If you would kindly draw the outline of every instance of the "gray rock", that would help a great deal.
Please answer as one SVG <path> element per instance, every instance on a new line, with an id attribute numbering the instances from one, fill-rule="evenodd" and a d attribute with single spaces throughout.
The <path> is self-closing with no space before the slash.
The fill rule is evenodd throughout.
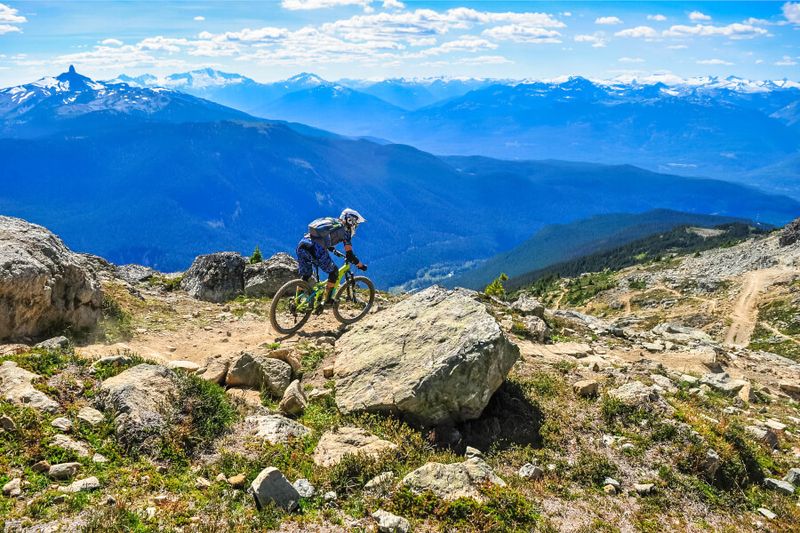
<path id="1" fill-rule="evenodd" d="M 785 493 L 790 495 L 794 494 L 795 489 L 793 485 L 787 481 L 771 478 L 764 478 L 764 484 L 767 488 Z"/>
<path id="2" fill-rule="evenodd" d="M 3 495 L 10 497 L 17 497 L 21 495 L 21 478 L 13 478 L 4 485 L 2 489 Z"/>
<path id="3" fill-rule="evenodd" d="M 800 240 L 800 218 L 798 218 L 786 225 L 780 233 L 779 242 L 779 246 L 783 247 L 790 246 Z"/>
<path id="4" fill-rule="evenodd" d="M 222 252 L 198 256 L 184 276 L 180 286 L 194 297 L 201 300 L 220 303 L 230 300 L 243 293 L 244 289 L 244 273 L 246 261 L 240 254 L 233 252 Z"/>
<path id="5" fill-rule="evenodd" d="M 651 494 L 654 492 L 654 485 L 649 483 L 644 484 L 634 484 L 634 489 L 639 495 L 643 496 Z"/>
<path id="6" fill-rule="evenodd" d="M 220 385 L 224 385 L 229 368 L 233 358 L 229 355 L 225 355 L 217 354 L 206 359 L 204 366 L 199 369 L 197 373 L 203 379 Z"/>
<path id="7" fill-rule="evenodd" d="M 152 277 L 157 276 L 159 272 L 149 267 L 135 264 L 127 264 L 116 267 L 115 271 L 115 275 L 119 278 L 133 285 L 150 280 Z"/>
<path id="8" fill-rule="evenodd" d="M 744 387 L 749 386 L 749 382 L 744 380 L 737 380 L 731 379 L 727 373 L 711 373 L 703 376 L 700 381 L 701 384 L 706 384 L 714 390 L 722 394 L 729 396 L 736 396 Z"/>
<path id="9" fill-rule="evenodd" d="M 59 238 L 46 229 L 17 218 L 0 216 L 0 340 L 41 336 L 54 327 L 68 325 L 77 330 L 93 327 L 101 315 L 102 291 L 96 275 L 87 265 L 85 258 L 70 251 Z"/>
<path id="10" fill-rule="evenodd" d="M 760 514 L 766 518 L 770 520 L 774 520 L 777 516 L 775 513 L 770 510 L 766 508 L 761 507 L 757 509 Z"/>
<path id="11" fill-rule="evenodd" d="M 198 364 L 191 361 L 183 360 L 174 360 L 167 362 L 166 366 L 173 370 L 179 370 L 184 372 L 193 374 L 198 372 L 200 368 Z"/>
<path id="12" fill-rule="evenodd" d="M 250 416 L 245 419 L 245 423 L 251 428 L 251 432 L 257 437 L 262 438 L 271 444 L 285 443 L 291 438 L 300 438 L 310 433 L 310 429 L 296 421 L 287 418 L 280 415 L 267 415 L 265 416 Z"/>
<path id="13" fill-rule="evenodd" d="M 11 432 L 16 431 L 16 424 L 12 418 L 7 415 L 0 415 L 0 429 Z"/>
<path id="14" fill-rule="evenodd" d="M 316 492 L 315 487 L 306 479 L 301 478 L 296 480 L 293 484 L 293 486 L 301 498 L 309 498 L 313 497 Z"/>
<path id="15" fill-rule="evenodd" d="M 607 476 L 604 480 L 603 485 L 610 485 L 615 488 L 616 492 L 621 490 L 621 484 L 616 479 L 608 477 Z"/>
<path id="16" fill-rule="evenodd" d="M 335 466 L 348 454 L 361 454 L 376 458 L 383 453 L 398 449 L 395 444 L 377 437 L 360 428 L 350 427 L 339 427 L 338 429 L 328 431 L 321 436 L 313 455 L 315 464 L 325 467 Z"/>
<path id="17" fill-rule="evenodd" d="M 63 417 L 57 417 L 51 421 L 51 426 L 62 431 L 67 432 L 71 430 L 73 426 L 71 421 L 67 418 Z"/>
<path id="18" fill-rule="evenodd" d="M 476 448 L 469 446 L 467 446 L 465 450 L 465 456 L 467 459 L 472 458 L 477 458 L 483 460 L 484 456 L 482 452 Z"/>
<path id="19" fill-rule="evenodd" d="M 702 463 L 700 466 L 709 478 L 713 478 L 715 475 L 721 463 L 721 458 L 715 450 L 711 448 L 707 450 Z"/>
<path id="20" fill-rule="evenodd" d="M 380 533 L 407 533 L 410 529 L 410 523 L 404 518 L 393 514 L 381 509 L 379 509 L 370 515 L 377 521 L 378 531 Z"/>
<path id="21" fill-rule="evenodd" d="M 534 297 L 528 294 L 522 294 L 511 306 L 512 309 L 524 315 L 533 316 L 544 319 L 545 306 Z"/>
<path id="22" fill-rule="evenodd" d="M 783 480 L 788 482 L 796 486 L 800 485 L 800 468 L 791 468 L 784 477 Z"/>
<path id="23" fill-rule="evenodd" d="M 90 455 L 90 451 L 87 445 L 62 434 L 56 434 L 53 438 L 50 444 L 51 446 L 70 451 L 81 457 L 87 457 Z"/>
<path id="24" fill-rule="evenodd" d="M 63 493 L 73 493 L 96 490 L 100 488 L 100 483 L 97 477 L 91 477 L 75 481 L 71 485 L 64 487 L 59 487 L 59 491 Z"/>
<path id="25" fill-rule="evenodd" d="M 267 467 L 251 482 L 251 492 L 259 509 L 270 503 L 273 503 L 287 511 L 291 511 L 297 508 L 300 496 L 297 490 L 293 487 L 279 470 L 273 467 Z"/>
<path id="26" fill-rule="evenodd" d="M 713 344 L 714 342 L 708 334 L 701 330 L 687 327 L 672 323 L 661 323 L 652 329 L 652 333 L 656 334 L 665 340 L 680 344 Z"/>
<path id="27" fill-rule="evenodd" d="M 80 421 L 90 425 L 91 426 L 95 426 L 103 422 L 105 417 L 104 417 L 103 413 L 89 406 L 85 406 L 80 409 L 77 414 L 77 417 Z"/>
<path id="28" fill-rule="evenodd" d="M 32 381 L 40 379 L 40 376 L 21 368 L 13 361 L 4 361 L 0 367 L 0 396 L 7 401 L 19 405 L 24 405 L 42 411 L 52 413 L 58 410 L 59 404 L 34 387 Z"/>
<path id="29" fill-rule="evenodd" d="M 638 407 L 647 406 L 653 402 L 658 400 L 658 393 L 651 387 L 649 387 L 638 381 L 632 381 L 620 387 L 609 391 L 608 395 L 626 405 L 634 407 Z"/>
<path id="30" fill-rule="evenodd" d="M 245 387 L 260 390 L 265 388 L 273 397 L 281 397 L 291 381 L 292 370 L 290 365 L 281 360 L 244 352 L 230 366 L 226 378 L 226 385 L 230 387 Z"/>
<path id="31" fill-rule="evenodd" d="M 70 343 L 69 339 L 63 336 L 57 336 L 41 342 L 35 345 L 34 348 L 38 348 L 53 351 L 60 350 L 64 349 L 68 347 Z"/>
<path id="32" fill-rule="evenodd" d="M 442 499 L 453 500 L 463 497 L 472 498 L 478 501 L 484 501 L 485 497 L 479 490 L 481 486 L 488 483 L 500 486 L 505 486 L 505 482 L 495 474 L 486 463 L 478 459 L 469 459 L 461 463 L 444 464 L 440 463 L 428 463 L 406 475 L 401 483 L 416 493 L 421 493 L 429 490 Z"/>
<path id="33" fill-rule="evenodd" d="M 337 500 L 338 498 L 338 494 L 334 491 L 328 491 L 323 494 L 323 497 L 324 501 L 328 502 L 332 502 Z"/>
<path id="34" fill-rule="evenodd" d="M 49 468 L 48 473 L 49 477 L 58 480 L 64 480 L 75 476 L 81 467 L 81 464 L 76 462 L 70 462 L 66 463 L 62 463 L 53 465 Z"/>
<path id="35" fill-rule="evenodd" d="M 763 443 L 774 449 L 778 446 L 778 437 L 776 433 L 770 429 L 757 426 L 746 426 L 744 430 L 754 438 L 754 439 Z"/>
<path id="36" fill-rule="evenodd" d="M 102 464 L 107 463 L 110 461 L 105 456 L 99 453 L 94 453 L 92 457 L 92 461 L 95 463 Z"/>
<path id="37" fill-rule="evenodd" d="M 592 354 L 593 352 L 592 348 L 587 344 L 574 342 L 565 342 L 563 343 L 558 343 L 548 347 L 555 354 L 567 357 L 573 357 L 579 359 L 584 358 Z"/>
<path id="38" fill-rule="evenodd" d="M 338 340 L 335 373 L 337 378 L 336 399 L 339 409 L 346 413 L 359 411 L 400 413 L 419 424 L 436 425 L 478 418 L 493 394 L 500 386 L 519 355 L 519 349 L 507 339 L 476 293 L 462 289 L 451 291 L 438 287 L 431 287 L 361 321 Z"/>
<path id="39" fill-rule="evenodd" d="M 544 474 L 544 470 L 541 468 L 531 463 L 527 463 L 521 467 L 518 472 L 518 476 L 524 479 L 532 479 L 537 480 L 542 478 Z"/>
<path id="40" fill-rule="evenodd" d="M 279 410 L 284 413 L 291 415 L 296 415 L 303 412 L 306 407 L 308 402 L 302 389 L 299 380 L 295 380 L 287 387 L 279 404 Z"/>
<path id="41" fill-rule="evenodd" d="M 271 297 L 275 295 L 278 289 L 286 283 L 298 277 L 298 265 L 296 260 L 286 253 L 279 253 L 259 263 L 246 265 L 244 272 L 244 291 L 247 296 L 256 297 Z"/>
<path id="42" fill-rule="evenodd" d="M 549 338 L 550 330 L 546 322 L 537 316 L 527 316 L 523 318 L 524 326 L 529 337 L 538 342 L 543 342 Z"/>
<path id="43" fill-rule="evenodd" d="M 171 421 L 180 408 L 177 404 L 178 392 L 174 371 L 159 365 L 140 364 L 102 382 L 97 399 L 97 403 L 103 411 L 112 416 L 117 436 L 124 445 L 148 448 L 168 428 Z"/>
<path id="44" fill-rule="evenodd" d="M 373 478 L 365 484 L 364 489 L 365 494 L 380 497 L 386 496 L 390 493 L 395 481 L 395 475 L 392 471 L 387 471 Z"/>

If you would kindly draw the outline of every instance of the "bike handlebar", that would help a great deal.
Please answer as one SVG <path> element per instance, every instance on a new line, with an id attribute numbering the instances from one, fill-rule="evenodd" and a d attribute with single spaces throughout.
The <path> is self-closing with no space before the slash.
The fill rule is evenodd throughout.
<path id="1" fill-rule="evenodd" d="M 337 257 L 344 258 L 347 256 L 336 249 L 335 248 L 331 248 L 330 250 L 333 254 L 337 256 Z"/>

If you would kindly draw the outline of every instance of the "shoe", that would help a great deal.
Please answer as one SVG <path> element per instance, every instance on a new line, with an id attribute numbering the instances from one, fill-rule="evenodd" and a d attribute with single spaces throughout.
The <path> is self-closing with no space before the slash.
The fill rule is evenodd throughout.
<path id="1" fill-rule="evenodd" d="M 317 315 L 321 314 L 324 310 L 332 305 L 334 301 L 333 299 L 329 297 L 323 302 L 318 303 L 313 312 Z"/>

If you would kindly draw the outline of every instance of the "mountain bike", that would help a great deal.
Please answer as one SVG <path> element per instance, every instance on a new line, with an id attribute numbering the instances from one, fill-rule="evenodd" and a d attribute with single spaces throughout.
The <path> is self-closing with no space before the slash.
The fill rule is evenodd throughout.
<path id="1" fill-rule="evenodd" d="M 283 285 L 274 296 L 270 308 L 270 321 L 273 328 L 281 334 L 290 335 L 300 330 L 309 319 L 312 313 L 323 309 L 323 300 L 327 279 L 320 281 L 319 272 L 315 265 L 316 277 L 308 282 L 298 279 L 292 280 Z M 364 317 L 372 307 L 375 296 L 375 288 L 373 282 L 367 277 L 354 275 L 351 270 L 351 263 L 346 261 L 339 269 L 336 284 L 331 294 L 333 314 L 338 321 L 344 324 L 352 324 Z M 341 258 L 346 256 L 337 250 L 333 250 L 334 254 Z"/>

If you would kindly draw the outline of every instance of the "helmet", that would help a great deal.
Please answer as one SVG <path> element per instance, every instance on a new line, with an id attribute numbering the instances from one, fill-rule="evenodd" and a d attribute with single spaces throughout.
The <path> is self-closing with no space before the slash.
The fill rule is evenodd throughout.
<path id="1" fill-rule="evenodd" d="M 353 230 L 359 224 L 367 221 L 360 213 L 353 209 L 349 208 L 345 208 L 342 212 L 339 217 L 342 222 Z"/>

